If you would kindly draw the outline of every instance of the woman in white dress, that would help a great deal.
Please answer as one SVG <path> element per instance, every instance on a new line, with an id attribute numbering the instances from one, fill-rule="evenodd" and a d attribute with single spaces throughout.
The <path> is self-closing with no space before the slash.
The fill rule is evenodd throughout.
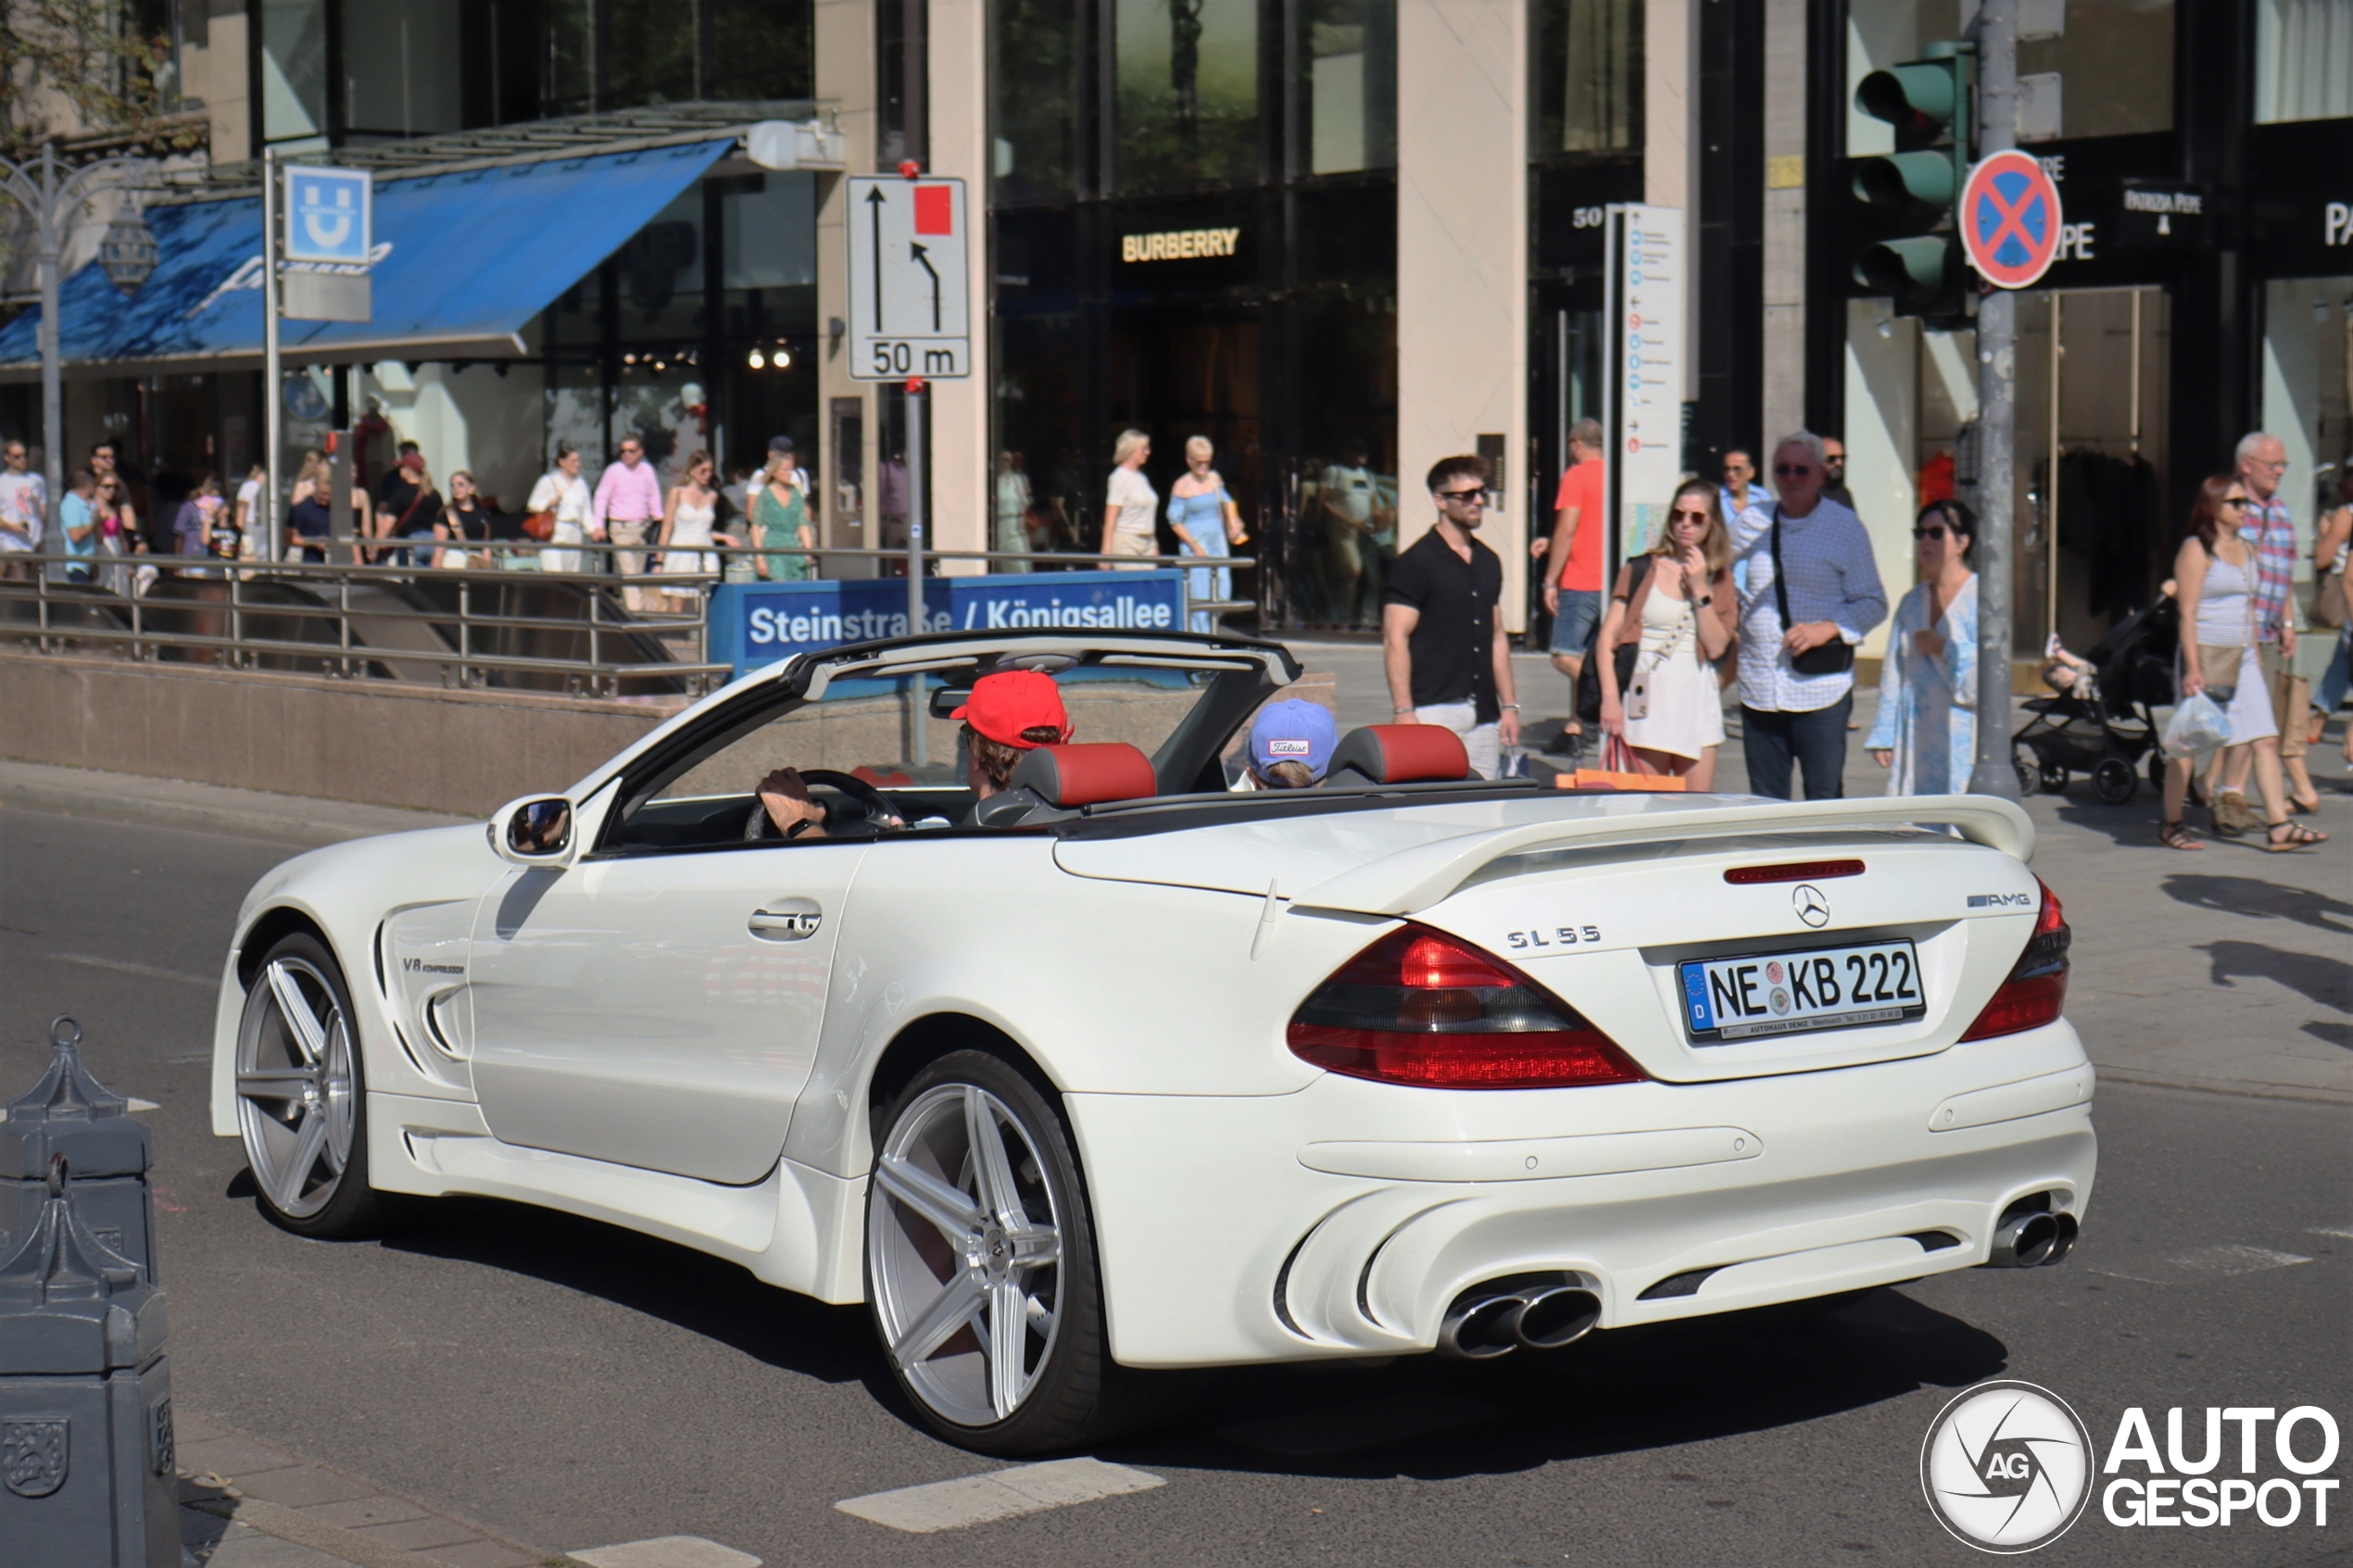
<path id="1" fill-rule="evenodd" d="M 1919 512 L 1913 532 L 1919 581 L 1898 604 L 1887 635 L 1876 721 L 1866 744 L 1875 761 L 1890 772 L 1889 796 L 1966 794 L 1974 756 L 1978 583 L 1968 563 L 1976 528 L 1974 513 L 1957 499 L 1933 501 Z"/>
<path id="2" fill-rule="evenodd" d="M 1716 485 L 1693 479 L 1680 486 L 1671 501 L 1667 524 L 1650 551 L 1621 569 L 1596 645 L 1612 655 L 1598 661 L 1604 729 L 1631 746 L 1640 771 L 1680 776 L 1692 791 L 1711 790 L 1719 747 L 1725 737 L 1718 666 L 1731 651 L 1739 610 L 1730 571 L 1731 550 Z M 1636 646 L 1631 679 L 1620 691 L 1615 653 L 1621 643 Z"/>
<path id="3" fill-rule="evenodd" d="M 591 493 L 581 476 L 582 458 L 570 442 L 560 442 L 554 465 L 535 484 L 525 508 L 528 513 L 552 515 L 553 529 L 548 543 L 576 544 L 602 533 L 593 524 Z M 537 563 L 543 571 L 571 572 L 582 570 L 581 551 L 546 550 L 537 553 Z"/>
<path id="4" fill-rule="evenodd" d="M 738 539 L 713 532 L 720 495 L 714 486 L 715 471 L 709 454 L 698 449 L 686 459 L 684 482 L 671 491 L 657 544 L 661 555 L 655 570 L 658 573 L 715 578 L 720 574 L 720 557 L 697 547 L 716 545 L 736 547 Z M 693 608 L 694 586 L 683 585 L 683 590 L 665 594 L 670 610 L 683 614 Z"/>

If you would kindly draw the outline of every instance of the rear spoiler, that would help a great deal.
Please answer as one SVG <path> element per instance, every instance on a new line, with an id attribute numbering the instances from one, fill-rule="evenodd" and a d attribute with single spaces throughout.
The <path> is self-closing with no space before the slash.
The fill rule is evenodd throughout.
<path id="1" fill-rule="evenodd" d="M 1674 797 L 1628 796 L 1622 803 L 1635 809 L 1455 836 L 1385 856 L 1312 887 L 1291 900 L 1293 908 L 1318 908 L 1396 916 L 1407 915 L 1444 900 L 1486 866 L 1504 857 L 1538 850 L 1857 827 L 1951 828 L 1962 838 L 2030 862 L 2036 844 L 2033 822 L 2019 806 L 1993 796 L 1952 796 L 1794 802 L 1766 811 L 1754 803 L 1690 809 Z M 1649 809 L 1650 802 L 1673 803 L 1672 809 Z"/>

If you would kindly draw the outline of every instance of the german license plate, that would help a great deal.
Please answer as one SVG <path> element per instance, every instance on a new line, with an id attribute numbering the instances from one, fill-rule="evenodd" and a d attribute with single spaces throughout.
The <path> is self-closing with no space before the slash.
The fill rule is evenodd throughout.
<path id="1" fill-rule="evenodd" d="M 1697 1043 L 1711 1044 L 1800 1032 L 1896 1022 L 1923 1015 L 1925 1004 L 1913 942 L 1897 941 L 1683 962 L 1679 966 L 1686 1024 Z"/>

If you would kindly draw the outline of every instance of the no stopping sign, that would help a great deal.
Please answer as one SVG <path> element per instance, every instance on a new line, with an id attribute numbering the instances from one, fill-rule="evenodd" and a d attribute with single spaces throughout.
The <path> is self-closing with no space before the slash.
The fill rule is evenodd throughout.
<path id="1" fill-rule="evenodd" d="M 2061 200 L 2055 183 L 2033 156 L 2013 149 L 1992 154 L 1973 167 L 1964 187 L 1959 211 L 1961 235 L 1969 264 L 1990 283 L 2007 289 L 2025 288 L 2038 281 L 2055 259 L 2062 233 Z"/>

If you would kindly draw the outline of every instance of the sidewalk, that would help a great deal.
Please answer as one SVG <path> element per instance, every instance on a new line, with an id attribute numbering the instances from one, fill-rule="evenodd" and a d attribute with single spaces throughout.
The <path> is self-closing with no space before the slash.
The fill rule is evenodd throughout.
<path id="1" fill-rule="evenodd" d="M 283 841 L 290 845 L 312 847 L 365 836 L 452 824 L 468 819 L 126 774 L 0 759 L 0 809 L 13 808 L 102 820 L 136 822 Z"/>

